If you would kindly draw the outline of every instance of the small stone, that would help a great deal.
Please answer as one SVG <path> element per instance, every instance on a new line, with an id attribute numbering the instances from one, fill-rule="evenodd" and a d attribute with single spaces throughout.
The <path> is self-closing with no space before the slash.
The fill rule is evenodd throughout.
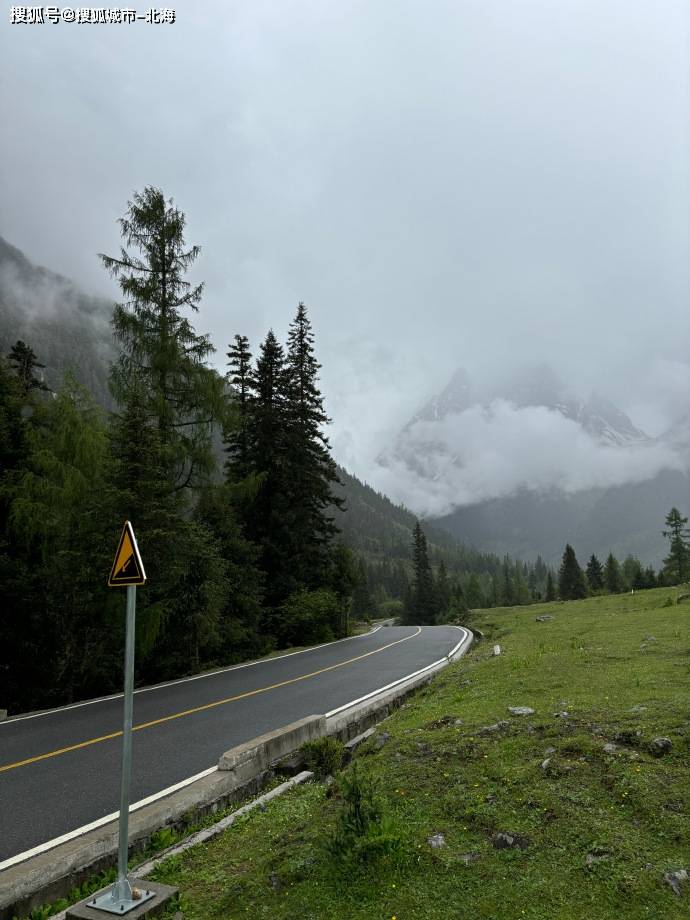
<path id="1" fill-rule="evenodd" d="M 501 647 L 501 646 L 497 644 L 493 646 L 493 648 L 492 652 L 493 656 L 500 656 L 502 652 Z"/>
<path id="2" fill-rule="evenodd" d="M 540 765 L 542 770 L 547 770 L 551 761 L 551 757 L 547 757 Z"/>
<path id="3" fill-rule="evenodd" d="M 527 838 L 521 835 L 507 832 L 498 832 L 491 838 L 493 846 L 497 849 L 517 848 L 521 849 L 525 849 L 529 846 L 529 842 Z"/>
<path id="4" fill-rule="evenodd" d="M 462 719 L 455 719 L 454 723 L 454 726 L 461 726 L 464 724 Z"/>
<path id="5" fill-rule="evenodd" d="M 603 748 L 604 752 L 608 754 L 613 754 L 618 750 L 618 746 L 614 743 L 610 742 L 604 745 Z"/>
<path id="6" fill-rule="evenodd" d="M 548 746 L 544 751 L 545 755 L 551 755 L 555 753 L 556 753 L 556 748 L 552 746 Z"/>
<path id="7" fill-rule="evenodd" d="M 478 640 L 483 640 L 485 637 L 485 635 L 480 629 L 476 628 L 472 630 L 472 631 L 474 635 Z"/>
<path id="8" fill-rule="evenodd" d="M 279 892 L 282 890 L 283 886 L 279 876 L 272 872 L 269 876 L 269 882 L 270 886 L 275 892 Z"/>
<path id="9" fill-rule="evenodd" d="M 639 704 L 634 706 L 629 710 L 632 713 L 636 713 L 646 711 L 648 707 Z"/>
<path id="10" fill-rule="evenodd" d="M 597 848 L 587 853 L 585 861 L 586 868 L 590 868 L 600 862 L 608 860 L 611 858 L 611 854 L 603 850 Z"/>
<path id="11" fill-rule="evenodd" d="M 383 732 L 377 735 L 374 740 L 373 745 L 376 750 L 380 750 L 388 741 L 390 738 L 390 734 L 387 732 Z"/>
<path id="12" fill-rule="evenodd" d="M 670 752 L 673 746 L 671 740 L 665 737 L 657 737 L 650 742 L 649 746 L 649 750 L 652 755 L 656 757 L 661 757 Z"/>
<path id="13" fill-rule="evenodd" d="M 546 614 L 535 617 L 536 622 L 546 622 L 554 619 L 555 618 L 551 615 Z"/>
<path id="14" fill-rule="evenodd" d="M 566 710 L 555 713 L 554 715 L 556 718 L 560 718 L 565 719 L 569 718 L 569 714 Z"/>
<path id="15" fill-rule="evenodd" d="M 480 854 L 472 852 L 470 853 L 462 854 L 459 858 L 465 865 L 469 865 L 476 861 L 480 858 Z"/>
<path id="16" fill-rule="evenodd" d="M 534 714 L 535 710 L 529 707 L 523 706 L 515 706 L 513 707 L 508 707 L 508 711 L 514 715 L 525 716 Z"/>
<path id="17" fill-rule="evenodd" d="M 690 876 L 687 870 L 683 869 L 672 872 L 665 873 L 663 877 L 664 881 L 670 886 L 676 895 L 681 896 L 690 884 Z"/>
<path id="18" fill-rule="evenodd" d="M 444 834 L 439 832 L 428 837 L 427 842 L 432 849 L 439 849 L 445 846 L 446 844 L 445 838 Z"/>
<path id="19" fill-rule="evenodd" d="M 506 720 L 500 720 L 500 721 L 491 725 L 485 726 L 479 729 L 478 734 L 488 734 L 498 732 L 504 730 L 510 726 L 510 722 Z"/>
<path id="20" fill-rule="evenodd" d="M 172 920 L 185 920 L 184 914 L 180 911 L 177 911 L 173 916 Z"/>
<path id="21" fill-rule="evenodd" d="M 655 642 L 657 641 L 656 637 L 652 635 L 647 635 L 649 636 L 645 636 L 645 642 Z"/>

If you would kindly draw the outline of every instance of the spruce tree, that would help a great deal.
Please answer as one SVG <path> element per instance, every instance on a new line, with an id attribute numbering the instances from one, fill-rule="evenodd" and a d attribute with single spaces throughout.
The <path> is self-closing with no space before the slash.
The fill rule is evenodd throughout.
<path id="1" fill-rule="evenodd" d="M 592 554 L 587 564 L 586 571 L 587 579 L 591 592 L 595 593 L 602 590 L 604 586 L 604 575 L 602 566 L 596 555 Z"/>
<path id="2" fill-rule="evenodd" d="M 229 381 L 234 389 L 233 404 L 236 408 L 236 417 L 230 420 L 224 434 L 225 449 L 227 454 L 226 473 L 233 481 L 243 481 L 251 472 L 249 457 L 250 419 L 250 405 L 253 383 L 251 361 L 252 357 L 247 336 L 235 335 L 234 344 L 230 346 L 228 351 Z"/>
<path id="3" fill-rule="evenodd" d="M 251 501 L 241 507 L 246 535 L 259 549 L 259 566 L 265 577 L 267 606 L 273 610 L 273 616 L 290 594 L 301 587 L 294 561 L 294 513 L 290 499 L 290 472 L 287 456 L 287 385 L 284 350 L 270 329 L 265 340 L 261 345 L 251 383 L 252 390 L 248 405 L 247 450 L 248 466 L 255 478 L 257 487 Z M 280 631 L 280 622 L 271 620 L 271 628 Z"/>
<path id="4" fill-rule="evenodd" d="M 550 569 L 547 574 L 546 580 L 545 599 L 546 602 L 552 602 L 556 600 L 556 592 L 553 575 Z"/>
<path id="5" fill-rule="evenodd" d="M 50 392 L 50 389 L 44 381 L 40 371 L 46 367 L 40 363 L 32 348 L 19 339 L 12 347 L 8 356 L 8 360 L 13 367 L 19 381 L 24 396 L 28 397 L 32 390 Z"/>
<path id="6" fill-rule="evenodd" d="M 118 404 L 124 406 L 135 381 L 143 400 L 148 424 L 155 424 L 159 434 L 163 467 L 161 472 L 171 489 L 179 490 L 203 480 L 214 466 L 211 444 L 212 425 L 220 416 L 223 404 L 222 381 L 205 362 L 214 350 L 207 336 L 196 334 L 186 311 L 198 312 L 204 284 L 193 285 L 184 277 L 199 255 L 199 246 L 186 247 L 184 238 L 185 216 L 155 187 L 146 187 L 142 193 L 135 194 L 124 217 L 119 221 L 124 244 L 119 257 L 99 255 L 105 267 L 118 281 L 125 300 L 115 308 L 112 325 L 121 353 L 111 372 L 111 390 Z"/>
<path id="7" fill-rule="evenodd" d="M 407 602 L 405 614 L 406 622 L 416 625 L 433 624 L 436 619 L 436 606 L 432 573 L 429 561 L 426 537 L 418 520 L 413 530 L 413 577 Z"/>
<path id="8" fill-rule="evenodd" d="M 621 593 L 625 587 L 619 563 L 612 553 L 609 553 L 604 566 L 604 582 L 606 589 L 609 593 Z"/>
<path id="9" fill-rule="evenodd" d="M 434 586 L 435 590 L 435 601 L 437 617 L 446 618 L 449 614 L 451 602 L 451 591 L 446 566 L 442 559 L 439 564 L 437 575 Z"/>
<path id="10" fill-rule="evenodd" d="M 584 575 L 580 567 L 573 549 L 568 543 L 565 548 L 559 573 L 559 587 L 558 585 L 559 597 L 563 600 L 570 600 L 583 598 L 587 596 L 587 588 Z"/>
<path id="11" fill-rule="evenodd" d="M 344 502 L 335 492 L 334 487 L 340 485 L 335 464 L 329 452 L 329 443 L 322 429 L 330 421 L 323 410 L 323 398 L 318 388 L 319 364 L 314 355 L 314 337 L 305 305 L 300 301 L 295 318 L 289 328 L 286 362 L 286 465 L 289 470 L 289 497 L 296 554 L 293 561 L 302 583 L 315 587 L 321 584 L 328 569 L 333 539 L 339 531 L 332 516 L 333 509 L 343 509 Z"/>
<path id="12" fill-rule="evenodd" d="M 664 573 L 669 584 L 678 584 L 687 580 L 690 575 L 690 546 L 687 539 L 690 532 L 686 527 L 688 518 L 681 515 L 677 508 L 673 507 L 666 517 L 665 522 L 667 529 L 663 531 L 663 536 L 670 540 L 670 551 L 664 562 Z"/>

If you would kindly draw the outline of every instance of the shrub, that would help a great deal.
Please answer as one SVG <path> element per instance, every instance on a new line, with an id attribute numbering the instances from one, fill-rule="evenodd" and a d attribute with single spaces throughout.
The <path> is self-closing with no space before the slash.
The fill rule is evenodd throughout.
<path id="1" fill-rule="evenodd" d="M 335 830 L 327 845 L 330 855 L 338 862 L 373 863 L 383 856 L 387 856 L 400 850 L 402 841 L 390 817 L 386 813 L 376 785 L 370 776 L 361 772 L 355 764 L 348 774 L 343 775 L 339 783 L 344 805 L 337 816 Z"/>
<path id="2" fill-rule="evenodd" d="M 336 739 L 329 737 L 323 737 L 305 743 L 301 749 L 304 754 L 307 768 L 315 773 L 318 778 L 323 778 L 330 775 L 334 775 L 342 766 L 344 754 L 344 745 Z"/>

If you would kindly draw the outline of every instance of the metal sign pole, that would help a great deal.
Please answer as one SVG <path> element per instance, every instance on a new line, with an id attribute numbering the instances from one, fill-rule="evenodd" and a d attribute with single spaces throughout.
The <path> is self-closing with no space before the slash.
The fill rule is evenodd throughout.
<path id="1" fill-rule="evenodd" d="M 127 586 L 126 627 L 124 673 L 124 720 L 122 738 L 121 792 L 119 818 L 118 873 L 116 882 L 110 890 L 90 901 L 88 906 L 110 913 L 124 914 L 156 896 L 152 890 L 132 889 L 128 876 L 129 808 L 132 750 L 133 697 L 135 641 L 136 599 L 136 585 L 145 583 L 146 577 L 131 523 L 126 520 L 108 582 L 109 587 Z"/>
<path id="2" fill-rule="evenodd" d="M 112 892 L 113 898 L 119 901 L 132 900 L 132 890 L 128 878 L 128 839 L 129 817 L 129 800 L 131 773 L 131 767 L 133 700 L 135 634 L 136 599 L 136 585 L 127 585 L 127 609 L 125 655 L 124 720 L 123 735 L 119 829 L 118 876 Z"/>

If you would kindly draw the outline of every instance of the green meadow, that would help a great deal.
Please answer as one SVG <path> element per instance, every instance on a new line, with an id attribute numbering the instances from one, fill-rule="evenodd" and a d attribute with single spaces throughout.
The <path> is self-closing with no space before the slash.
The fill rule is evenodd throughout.
<path id="1" fill-rule="evenodd" d="M 469 625 L 485 634 L 463 659 L 446 670 L 387 720 L 332 783 L 313 782 L 248 815 L 210 843 L 168 860 L 156 872 L 157 879 L 180 886 L 179 909 L 188 920 L 230 920 L 246 916 L 279 920 L 447 920 L 451 918 L 506 920 L 615 920 L 644 918 L 686 920 L 690 911 L 690 890 L 675 893 L 663 876 L 690 866 L 690 604 L 675 603 L 680 591 L 669 588 L 563 603 L 474 611 Z M 354 768 L 365 787 L 373 783 L 379 817 L 355 848 L 337 852 L 336 825 L 342 826 L 343 795 Z M 651 743 L 658 737 L 670 739 L 670 751 L 655 752 Z M 513 715 L 508 707 L 531 707 L 533 714 Z"/>

